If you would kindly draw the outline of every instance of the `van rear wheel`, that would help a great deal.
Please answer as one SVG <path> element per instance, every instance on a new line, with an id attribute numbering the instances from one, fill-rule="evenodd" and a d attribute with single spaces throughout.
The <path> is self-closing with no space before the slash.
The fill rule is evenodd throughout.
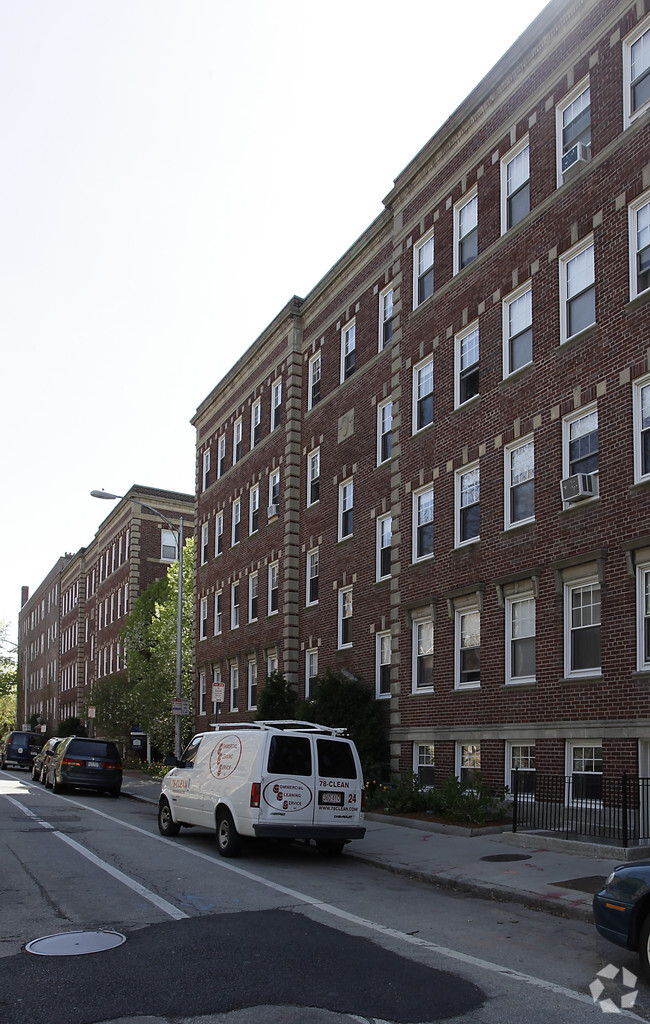
<path id="1" fill-rule="evenodd" d="M 233 857 L 237 856 L 241 848 L 241 837 L 237 831 L 231 813 L 226 809 L 218 811 L 216 826 L 216 835 L 218 850 L 221 855 L 225 857 Z"/>
<path id="2" fill-rule="evenodd" d="M 345 845 L 343 841 L 327 840 L 321 840 L 316 842 L 317 850 L 323 855 L 329 857 L 334 857 L 341 854 Z"/>

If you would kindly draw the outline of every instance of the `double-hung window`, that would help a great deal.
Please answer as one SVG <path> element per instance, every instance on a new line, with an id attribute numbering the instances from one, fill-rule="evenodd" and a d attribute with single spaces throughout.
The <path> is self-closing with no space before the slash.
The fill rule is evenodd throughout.
<path id="1" fill-rule="evenodd" d="M 559 262 L 560 276 L 561 320 L 561 342 L 566 341 L 596 323 L 594 248 L 593 238 L 581 242 L 562 256 Z"/>
<path id="2" fill-rule="evenodd" d="M 223 551 L 224 514 L 222 510 L 215 517 L 215 557 L 221 555 Z"/>
<path id="3" fill-rule="evenodd" d="M 199 715 L 205 715 L 206 711 L 207 679 L 206 672 L 203 668 L 199 672 Z"/>
<path id="4" fill-rule="evenodd" d="M 501 160 L 501 233 L 503 234 L 524 218 L 530 212 L 530 190 L 529 147 L 527 136 Z"/>
<path id="5" fill-rule="evenodd" d="M 233 429 L 233 466 L 241 459 L 242 453 L 242 446 L 243 426 L 241 417 L 235 421 Z"/>
<path id="6" fill-rule="evenodd" d="M 207 637 L 208 605 L 208 601 L 207 597 L 202 597 L 200 600 L 200 640 L 205 640 Z"/>
<path id="7" fill-rule="evenodd" d="M 597 579 L 590 578 L 565 584 L 564 591 L 565 617 L 565 674 L 567 678 L 599 674 L 601 669 L 601 612 L 600 585 Z"/>
<path id="8" fill-rule="evenodd" d="M 214 593 L 214 635 L 219 635 L 222 631 L 222 591 L 220 590 Z"/>
<path id="9" fill-rule="evenodd" d="M 387 461 L 391 458 L 392 446 L 392 400 L 388 399 L 378 405 L 377 416 L 377 464 L 379 465 Z"/>
<path id="10" fill-rule="evenodd" d="M 557 108 L 556 120 L 557 182 L 560 187 L 564 176 L 572 167 L 581 166 L 590 158 L 591 136 L 590 88 L 589 80 L 585 79 L 568 94 Z"/>
<path id="11" fill-rule="evenodd" d="M 479 333 L 478 322 L 455 337 L 455 384 L 454 403 L 456 408 L 465 403 L 479 394 Z"/>
<path id="12" fill-rule="evenodd" d="M 456 743 L 456 776 L 465 787 L 470 788 L 474 787 L 479 783 L 481 774 L 481 748 L 480 743 Z"/>
<path id="13" fill-rule="evenodd" d="M 376 576 L 377 580 L 385 579 L 391 575 L 391 553 L 392 531 L 392 516 L 389 514 L 377 518 L 377 555 Z"/>
<path id="14" fill-rule="evenodd" d="M 633 410 L 634 430 L 634 447 L 635 483 L 650 480 L 650 377 L 647 376 L 634 383 L 634 406 Z"/>
<path id="15" fill-rule="evenodd" d="M 200 562 L 201 565 L 205 565 L 208 560 L 209 530 L 209 523 L 205 522 L 201 527 L 201 539 Z"/>
<path id="16" fill-rule="evenodd" d="M 393 331 L 394 290 L 392 284 L 379 293 L 379 352 L 392 340 Z"/>
<path id="17" fill-rule="evenodd" d="M 251 407 L 251 440 L 250 444 L 252 449 L 259 443 L 261 431 L 261 399 L 259 398 L 254 401 Z"/>
<path id="18" fill-rule="evenodd" d="M 352 645 L 353 603 L 353 599 L 352 586 L 339 589 L 338 594 L 338 645 L 339 649 L 353 646 Z"/>
<path id="19" fill-rule="evenodd" d="M 506 767 L 505 784 L 509 787 L 511 794 L 514 790 L 516 776 L 518 796 L 529 798 L 534 797 L 536 786 L 536 749 L 534 744 L 526 743 L 506 743 Z"/>
<path id="20" fill-rule="evenodd" d="M 255 533 L 259 528 L 259 516 L 260 494 L 259 483 L 250 488 L 249 495 L 249 534 Z"/>
<path id="21" fill-rule="evenodd" d="M 249 622 L 257 621 L 258 615 L 258 572 L 254 572 L 249 575 L 249 601 L 248 616 Z"/>
<path id="22" fill-rule="evenodd" d="M 456 547 L 478 540 L 480 533 L 480 472 L 478 464 L 457 471 L 455 476 L 456 492 Z"/>
<path id="23" fill-rule="evenodd" d="M 353 535 L 353 507 L 354 485 L 352 479 L 348 479 L 339 485 L 339 535 L 338 539 L 343 540 Z"/>
<path id="24" fill-rule="evenodd" d="M 504 378 L 531 363 L 533 358 L 532 341 L 532 290 L 530 281 L 504 300 L 502 313 L 503 333 L 503 374 Z"/>
<path id="25" fill-rule="evenodd" d="M 269 496 L 268 519 L 278 515 L 279 510 L 280 490 L 280 469 L 278 468 L 271 471 L 269 475 Z"/>
<path id="26" fill-rule="evenodd" d="M 591 476 L 591 488 L 594 495 L 599 494 L 598 479 L 599 458 L 598 425 L 598 412 L 596 406 L 590 406 L 565 418 L 563 422 L 563 474 L 564 478 L 577 474 L 583 474 Z"/>
<path id="27" fill-rule="evenodd" d="M 279 427 L 281 422 L 282 392 L 282 382 L 281 379 L 273 383 L 271 391 L 271 429 L 272 431 Z"/>
<path id="28" fill-rule="evenodd" d="M 321 378 L 322 358 L 321 351 L 312 356 L 309 362 L 309 379 L 308 402 L 308 409 L 312 408 L 320 401 L 321 393 Z"/>
<path id="29" fill-rule="evenodd" d="M 226 438 L 224 434 L 219 438 L 218 445 L 217 476 L 218 479 L 224 474 L 226 467 Z"/>
<path id="30" fill-rule="evenodd" d="M 375 689 L 376 698 L 385 698 L 390 697 L 391 642 L 391 635 L 390 631 L 384 631 L 376 634 L 376 674 L 375 678 L 376 690 Z"/>
<path id="31" fill-rule="evenodd" d="M 506 665 L 506 684 L 518 684 L 534 682 L 536 677 L 536 607 L 534 595 L 530 593 L 519 593 L 506 597 L 505 603 Z"/>
<path id="32" fill-rule="evenodd" d="M 313 648 L 306 651 L 305 668 L 305 697 L 308 698 L 312 693 L 318 679 L 318 648 Z"/>
<path id="33" fill-rule="evenodd" d="M 413 770 L 421 787 L 431 788 L 434 784 L 435 748 L 434 744 L 419 744 L 414 744 L 413 751 Z"/>
<path id="34" fill-rule="evenodd" d="M 355 369 L 356 329 L 356 324 L 354 320 L 342 328 L 341 335 L 341 370 L 340 377 L 341 383 L 346 380 L 351 376 Z"/>
<path id="35" fill-rule="evenodd" d="M 648 191 L 629 207 L 629 237 L 630 259 L 630 298 L 633 299 L 650 289 L 650 193 Z"/>
<path id="36" fill-rule="evenodd" d="M 434 503 L 433 486 L 429 486 L 413 493 L 413 562 L 433 556 L 434 546 Z"/>
<path id="37" fill-rule="evenodd" d="M 176 535 L 170 530 L 163 529 L 161 532 L 161 560 L 166 561 L 175 561 L 178 557 Z"/>
<path id="38" fill-rule="evenodd" d="M 456 643 L 455 648 L 456 660 L 455 685 L 457 689 L 476 688 L 480 686 L 480 610 L 477 606 L 469 605 L 455 609 L 455 621 Z"/>
<path id="39" fill-rule="evenodd" d="M 230 626 L 231 630 L 239 627 L 240 621 L 240 585 L 238 581 L 231 584 L 231 621 Z"/>
<path id="40" fill-rule="evenodd" d="M 269 563 L 268 576 L 268 588 L 267 601 L 268 615 L 277 614 L 279 607 L 279 562 Z"/>
<path id="41" fill-rule="evenodd" d="M 571 796 L 572 802 L 578 802 L 601 803 L 603 794 L 603 758 L 602 745 L 569 743 L 567 751 L 567 773 L 571 778 Z"/>
<path id="42" fill-rule="evenodd" d="M 239 685 L 239 668 L 237 662 L 231 662 L 230 667 L 230 711 L 233 713 L 238 711 Z"/>
<path id="43" fill-rule="evenodd" d="M 434 629 L 433 619 L 429 617 L 421 619 L 414 618 L 412 625 L 412 647 L 413 653 L 412 676 L 412 692 L 433 689 L 433 651 Z"/>
<path id="44" fill-rule="evenodd" d="M 232 528 L 231 545 L 234 546 L 239 543 L 240 539 L 241 509 L 241 499 L 237 498 L 232 503 Z"/>
<path id="45" fill-rule="evenodd" d="M 319 585 L 319 549 L 315 548 L 307 552 L 306 573 L 306 605 L 312 605 L 318 603 Z"/>
<path id="46" fill-rule="evenodd" d="M 253 658 L 248 659 L 247 672 L 248 696 L 248 709 L 252 710 L 257 708 L 257 661 Z"/>
<path id="47" fill-rule="evenodd" d="M 413 433 L 419 431 L 433 422 L 433 358 L 428 358 L 413 368 Z"/>
<path id="48" fill-rule="evenodd" d="M 311 505 L 319 500 L 320 464 L 320 449 L 318 448 L 308 454 L 307 459 L 307 505 Z"/>
<path id="49" fill-rule="evenodd" d="M 471 193 L 463 198 L 454 208 L 454 274 L 456 274 L 476 258 L 478 254 L 478 204 L 477 187 L 474 187 Z"/>
<path id="50" fill-rule="evenodd" d="M 650 563 L 636 565 L 637 597 L 637 671 L 650 671 Z"/>
<path id="51" fill-rule="evenodd" d="M 534 442 L 532 437 L 506 447 L 504 472 L 505 482 L 505 529 L 535 520 L 534 501 Z"/>
<path id="52" fill-rule="evenodd" d="M 413 246 L 413 309 L 432 296 L 434 288 L 434 239 L 432 230 Z"/>
<path id="53" fill-rule="evenodd" d="M 623 42 L 624 84 L 624 128 L 628 126 L 650 104 L 650 19 L 646 18 L 636 28 Z"/>
<path id="54" fill-rule="evenodd" d="M 210 449 L 208 448 L 203 452 L 202 467 L 202 490 L 204 491 L 208 488 L 210 481 Z"/>

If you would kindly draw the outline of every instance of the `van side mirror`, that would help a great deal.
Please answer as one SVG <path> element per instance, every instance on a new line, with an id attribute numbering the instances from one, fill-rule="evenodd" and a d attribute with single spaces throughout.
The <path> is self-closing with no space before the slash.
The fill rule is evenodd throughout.
<path id="1" fill-rule="evenodd" d="M 171 755 L 165 757 L 163 762 L 163 766 L 171 768 L 180 766 L 181 762 L 177 760 L 175 756 Z"/>

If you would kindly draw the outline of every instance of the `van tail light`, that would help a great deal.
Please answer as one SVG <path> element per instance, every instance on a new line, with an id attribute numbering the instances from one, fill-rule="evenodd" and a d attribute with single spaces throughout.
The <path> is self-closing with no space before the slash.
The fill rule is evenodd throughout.
<path id="1" fill-rule="evenodd" d="M 80 761 L 69 758 L 63 758 L 60 765 L 67 767 L 85 767 L 85 762 Z"/>
<path id="2" fill-rule="evenodd" d="M 365 787 L 362 787 L 361 792 L 361 813 L 365 812 Z"/>
<path id="3" fill-rule="evenodd" d="M 252 783 L 251 787 L 250 808 L 260 808 L 260 801 L 261 783 L 256 782 Z"/>

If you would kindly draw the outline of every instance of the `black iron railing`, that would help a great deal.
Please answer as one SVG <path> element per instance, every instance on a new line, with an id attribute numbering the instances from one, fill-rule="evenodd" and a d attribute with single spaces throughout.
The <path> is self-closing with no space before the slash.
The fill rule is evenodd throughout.
<path id="1" fill-rule="evenodd" d="M 567 839 L 573 834 L 616 840 L 624 847 L 650 838 L 650 779 L 632 776 L 624 772 L 619 776 L 611 777 L 593 773 L 583 773 L 566 776 L 553 776 L 515 769 L 512 773 L 513 815 L 513 831 L 528 830 L 563 833 Z"/>

